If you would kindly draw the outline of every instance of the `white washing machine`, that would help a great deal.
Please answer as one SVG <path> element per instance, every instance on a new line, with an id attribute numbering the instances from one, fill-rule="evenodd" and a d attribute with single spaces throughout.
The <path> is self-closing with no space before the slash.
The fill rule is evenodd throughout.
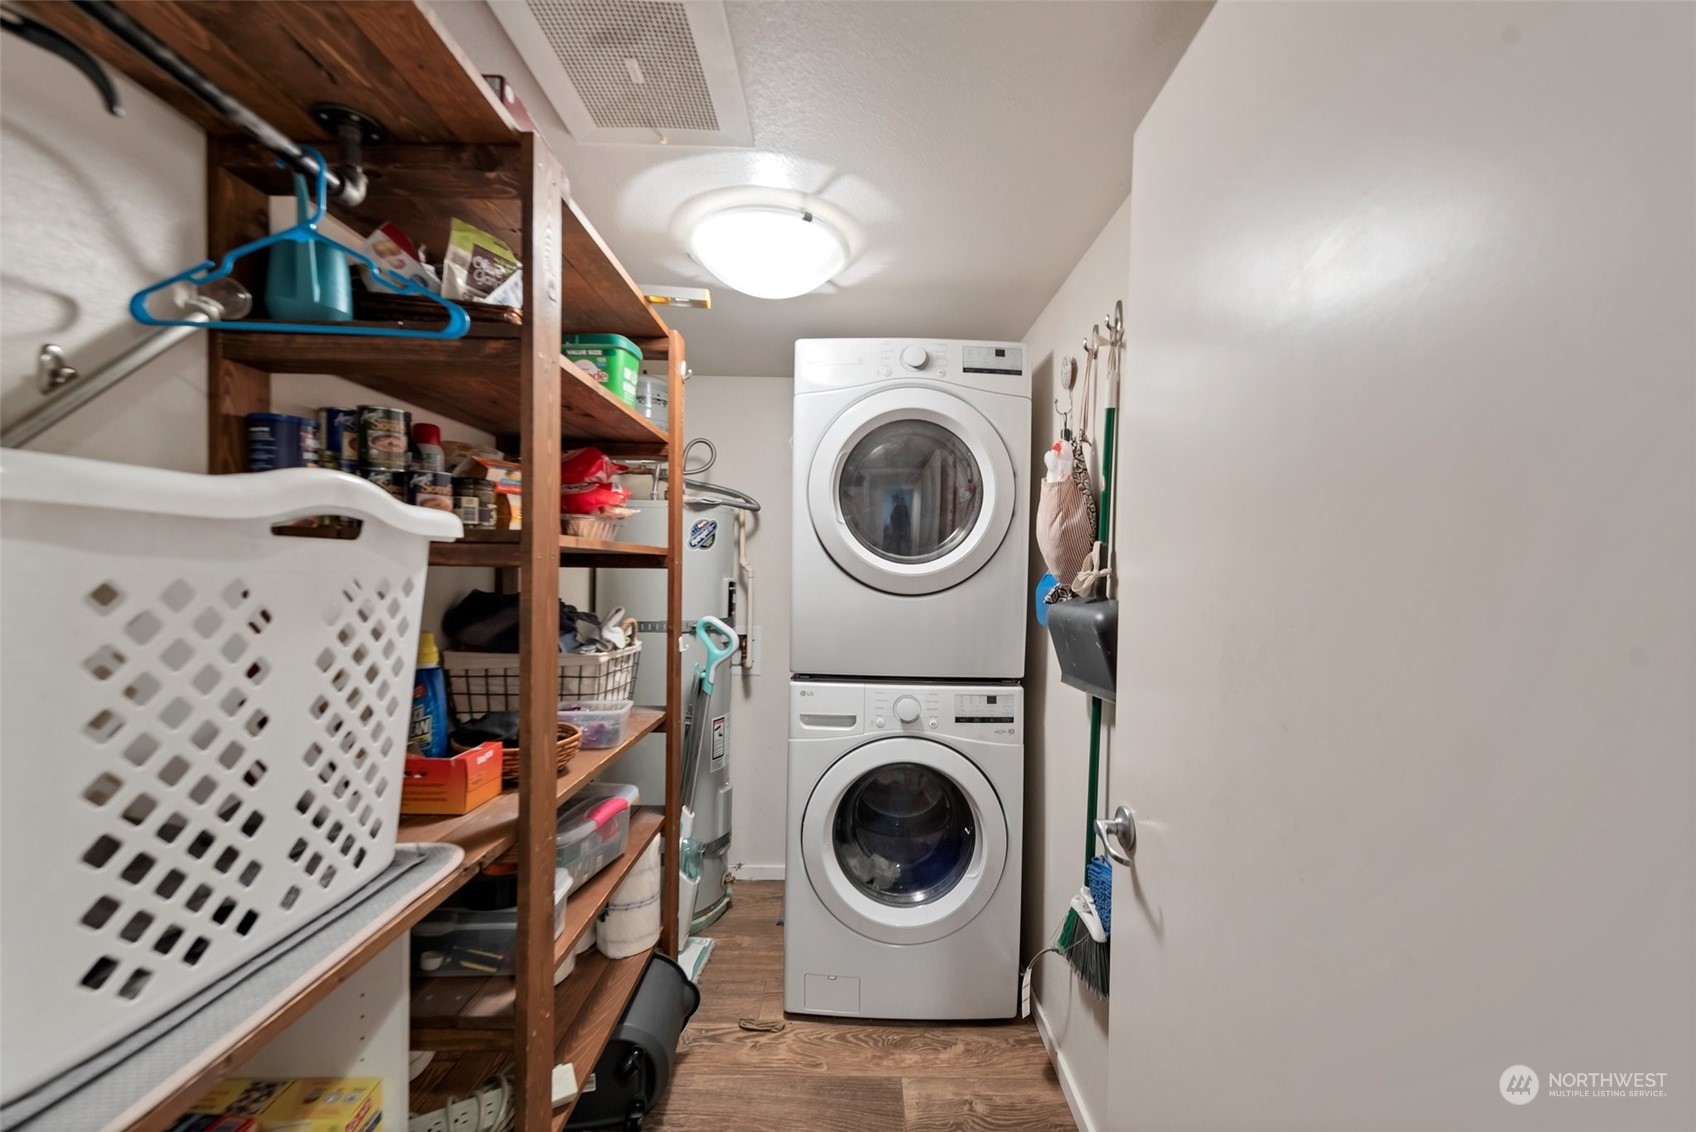
<path id="1" fill-rule="evenodd" d="M 791 682 L 785 904 L 784 1009 L 791 1012 L 891 1019 L 978 1019 L 1013 1017 L 1018 1006 L 1023 768 L 1022 691 L 1014 684 L 847 683 L 795 679 Z"/>
<path id="2" fill-rule="evenodd" d="M 953 679 L 1016 679 L 1022 676 L 1028 599 L 1030 387 L 1025 348 L 1017 343 L 906 339 L 831 339 L 797 341 L 793 433 L 793 541 L 791 671 L 807 675 Z"/>

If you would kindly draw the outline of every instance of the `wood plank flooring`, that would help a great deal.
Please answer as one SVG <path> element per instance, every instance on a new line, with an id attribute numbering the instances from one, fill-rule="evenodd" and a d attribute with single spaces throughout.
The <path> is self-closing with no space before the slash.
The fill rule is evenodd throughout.
<path id="1" fill-rule="evenodd" d="M 656 1132 L 724 1132 L 733 1128 L 776 1132 L 1076 1132 L 1035 1027 L 1028 1021 L 1000 1023 L 866 1023 L 782 1013 L 782 883 L 746 882 L 737 884 L 732 909 L 706 933 L 718 942 L 701 980 L 702 1004 L 682 1037 L 676 1078 L 645 1126 Z M 744 1032 L 737 1023 L 744 1018 L 786 1022 L 779 1033 Z"/>

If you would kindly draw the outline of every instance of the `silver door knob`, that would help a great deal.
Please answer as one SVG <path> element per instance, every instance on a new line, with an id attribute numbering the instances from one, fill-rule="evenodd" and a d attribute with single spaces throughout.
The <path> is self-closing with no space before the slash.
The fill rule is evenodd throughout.
<path id="1" fill-rule="evenodd" d="M 1103 818 L 1095 820 L 1095 830 L 1110 859 L 1119 864 L 1127 866 L 1132 865 L 1136 849 L 1137 835 L 1134 816 L 1128 807 L 1120 805 L 1111 819 Z"/>

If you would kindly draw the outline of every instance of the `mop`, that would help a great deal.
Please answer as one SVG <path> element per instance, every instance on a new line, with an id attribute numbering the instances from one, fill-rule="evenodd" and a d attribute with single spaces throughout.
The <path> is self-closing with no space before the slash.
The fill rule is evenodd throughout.
<path id="1" fill-rule="evenodd" d="M 706 660 L 695 669 L 696 686 L 685 733 L 685 751 L 682 772 L 681 797 L 692 816 L 695 791 L 702 768 L 708 759 L 711 740 L 711 703 L 716 672 L 719 666 L 738 649 L 739 639 L 735 631 L 719 619 L 704 615 L 696 622 L 695 635 L 705 651 Z M 714 921 L 729 905 L 729 892 L 707 913 L 697 919 L 702 927 Z M 714 640 L 715 634 L 724 640 L 721 648 Z"/>

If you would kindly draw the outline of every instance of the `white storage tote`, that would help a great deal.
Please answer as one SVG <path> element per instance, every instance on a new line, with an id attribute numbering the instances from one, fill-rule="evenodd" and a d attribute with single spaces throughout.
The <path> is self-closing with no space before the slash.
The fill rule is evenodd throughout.
<path id="1" fill-rule="evenodd" d="M 368 882 L 392 859 L 429 540 L 458 538 L 462 525 L 451 514 L 407 506 L 356 477 L 314 468 L 208 477 L 9 450 L 0 457 L 0 902 L 0 992 L 6 1019 L 0 1035 L 0 1095 L 8 1102 L 155 1017 Z M 357 540 L 277 537 L 274 522 L 327 513 L 365 520 Z"/>

